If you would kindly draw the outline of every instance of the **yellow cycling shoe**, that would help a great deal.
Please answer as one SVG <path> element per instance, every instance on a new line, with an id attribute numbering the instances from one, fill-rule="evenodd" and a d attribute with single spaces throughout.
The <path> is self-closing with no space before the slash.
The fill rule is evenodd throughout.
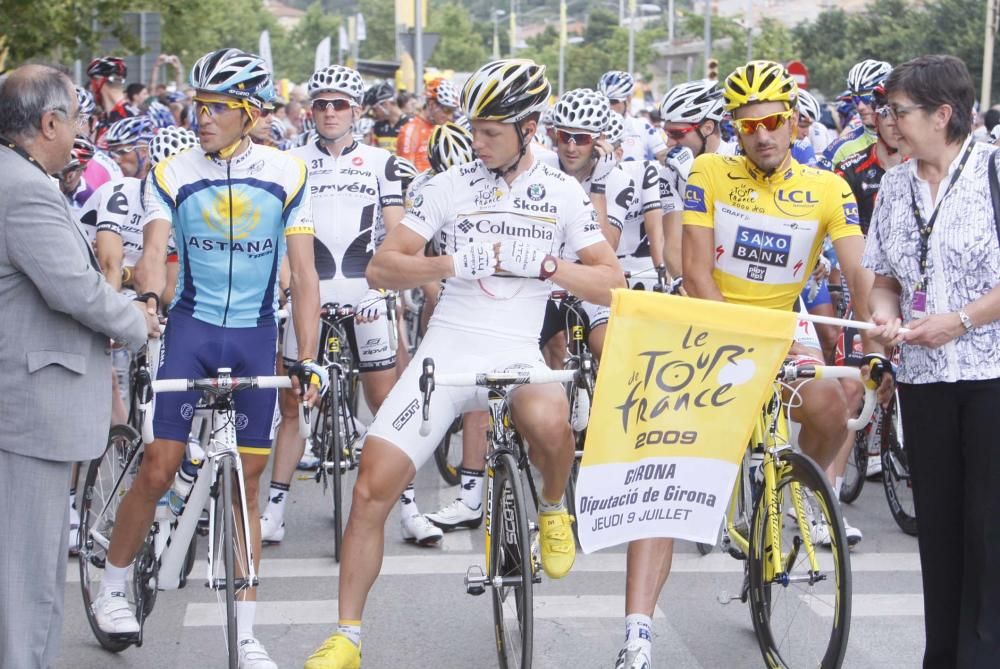
<path id="1" fill-rule="evenodd" d="M 361 669 L 361 648 L 345 636 L 341 634 L 335 634 L 330 637 L 307 659 L 304 669 Z"/>
<path id="2" fill-rule="evenodd" d="M 576 547 L 571 525 L 573 521 L 567 511 L 564 509 L 559 511 L 545 512 L 540 512 L 538 518 L 541 559 L 543 569 L 550 578 L 557 579 L 564 577 L 571 569 L 575 561 Z"/>

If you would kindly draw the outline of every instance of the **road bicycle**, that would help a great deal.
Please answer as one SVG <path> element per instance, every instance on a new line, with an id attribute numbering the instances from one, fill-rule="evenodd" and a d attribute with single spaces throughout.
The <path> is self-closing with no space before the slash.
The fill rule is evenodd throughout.
<path id="1" fill-rule="evenodd" d="M 774 391 L 758 417 L 733 490 L 722 532 L 721 549 L 744 562 L 744 582 L 738 595 L 721 592 L 718 600 L 725 605 L 734 600 L 749 603 L 754 631 L 767 668 L 818 667 L 833 668 L 842 666 L 847 646 L 850 626 L 852 584 L 849 552 L 840 507 L 825 474 L 813 460 L 799 451 L 789 435 L 786 403 L 782 398 L 783 386 L 801 379 L 844 378 L 862 381 L 859 369 L 851 367 L 795 365 L 787 362 L 777 375 Z M 869 420 L 875 405 L 874 383 L 865 384 L 865 404 L 859 417 L 848 421 L 848 429 L 857 429 Z M 819 554 L 818 545 L 829 542 L 829 553 Z M 793 388 L 788 403 L 794 406 L 796 394 Z"/>
<path id="2" fill-rule="evenodd" d="M 253 561 L 242 464 L 237 451 L 234 394 L 247 389 L 291 388 L 291 379 L 286 376 L 233 377 L 229 368 L 220 368 L 216 377 L 197 379 L 163 379 L 151 381 L 148 364 L 137 368 L 136 396 L 140 399 L 141 437 L 131 425 L 113 427 L 105 453 L 90 463 L 85 483 L 81 513 L 79 564 L 83 597 L 87 619 L 100 645 L 116 653 L 131 645 L 142 646 L 144 622 L 153 609 L 158 591 L 182 588 L 193 563 L 194 539 L 203 510 L 209 503 L 206 585 L 215 591 L 224 612 L 225 633 L 230 669 L 238 668 L 236 600 L 244 591 L 259 584 Z M 203 393 L 195 412 L 204 416 L 210 428 L 205 445 L 205 456 L 179 517 L 168 520 L 161 515 L 153 524 L 131 568 L 129 599 L 134 606 L 140 629 L 137 635 L 109 635 L 99 629 L 92 607 L 99 589 L 119 505 L 137 476 L 145 445 L 152 441 L 152 400 L 155 393 L 197 391 Z M 146 360 L 157 360 L 156 345 L 149 345 Z M 309 432 L 300 411 L 300 432 Z"/>
<path id="3" fill-rule="evenodd" d="M 530 669 L 532 662 L 533 638 L 533 586 L 541 581 L 541 568 L 536 523 L 529 519 L 525 481 L 537 511 L 537 493 L 530 472 L 526 449 L 513 424 L 507 399 L 512 387 L 534 383 L 574 383 L 580 375 L 579 370 L 524 369 L 513 371 L 493 371 L 477 373 L 436 373 L 433 359 L 425 358 L 419 385 L 423 395 L 421 435 L 430 434 L 430 397 L 437 386 L 481 387 L 487 389 L 489 420 L 487 439 L 485 514 L 485 569 L 479 566 L 470 566 L 465 577 L 466 592 L 481 596 L 489 587 L 492 597 L 495 639 L 500 666 L 505 668 Z"/>

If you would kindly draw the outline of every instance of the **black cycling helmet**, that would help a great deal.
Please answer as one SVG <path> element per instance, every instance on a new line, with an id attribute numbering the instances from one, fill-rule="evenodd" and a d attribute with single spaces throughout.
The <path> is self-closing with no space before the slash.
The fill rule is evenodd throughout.
<path id="1" fill-rule="evenodd" d="M 367 107 L 371 107 L 383 102 L 394 100 L 396 96 L 396 91 L 392 84 L 386 80 L 374 82 L 365 92 L 363 98 L 363 105 Z"/>

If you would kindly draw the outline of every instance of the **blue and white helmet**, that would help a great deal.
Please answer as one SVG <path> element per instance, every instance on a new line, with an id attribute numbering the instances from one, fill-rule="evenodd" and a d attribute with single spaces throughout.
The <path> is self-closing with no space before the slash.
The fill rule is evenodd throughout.
<path id="1" fill-rule="evenodd" d="M 75 89 L 78 101 L 79 113 L 82 116 L 92 116 L 96 111 L 96 104 L 93 96 L 88 90 L 76 85 Z"/>
<path id="2" fill-rule="evenodd" d="M 172 126 L 159 130 L 150 142 L 149 147 L 149 155 L 153 165 L 181 152 L 197 146 L 199 142 L 196 135 L 183 127 Z"/>
<path id="3" fill-rule="evenodd" d="M 156 128 L 152 120 L 147 115 L 140 115 L 119 120 L 110 126 L 103 139 L 107 145 L 133 145 L 139 143 L 147 143 L 153 138 Z"/>
<path id="4" fill-rule="evenodd" d="M 610 100 L 615 101 L 630 100 L 635 89 L 635 83 L 634 78 L 630 73 L 623 71 L 616 71 L 612 70 L 602 75 L 598 84 L 598 91 L 602 93 Z"/>
<path id="5" fill-rule="evenodd" d="M 676 123 L 699 124 L 706 120 L 720 121 L 724 113 L 723 91 L 716 80 L 694 80 L 670 88 L 660 104 L 660 114 L 664 123 Z"/>
<path id="6" fill-rule="evenodd" d="M 247 101 L 258 108 L 275 97 L 275 92 L 272 75 L 262 57 L 234 48 L 226 48 L 209 53 L 198 60 L 193 67 L 190 76 L 190 84 L 195 90 L 230 96 Z"/>
<path id="7" fill-rule="evenodd" d="M 177 125 L 173 114 L 167 106 L 156 100 L 150 102 L 147 108 L 147 114 L 150 118 L 155 126 L 160 129 Z"/>
<path id="8" fill-rule="evenodd" d="M 846 80 L 849 90 L 853 93 L 862 93 L 872 91 L 878 86 L 882 85 L 892 71 L 892 66 L 886 62 L 871 59 L 867 59 L 854 65 L 850 70 Z"/>

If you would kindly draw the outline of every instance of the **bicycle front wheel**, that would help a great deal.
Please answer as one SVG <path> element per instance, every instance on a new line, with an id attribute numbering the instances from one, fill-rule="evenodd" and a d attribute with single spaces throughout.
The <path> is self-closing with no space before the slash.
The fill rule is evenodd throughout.
<path id="1" fill-rule="evenodd" d="M 463 428 L 462 416 L 458 416 L 449 428 L 435 450 L 434 455 L 436 466 L 446 484 L 450 486 L 458 485 L 461 481 L 461 476 L 458 471 L 461 466 L 463 451 L 462 444 L 456 439 Z"/>
<path id="2" fill-rule="evenodd" d="M 763 493 L 757 501 L 752 521 L 749 557 L 749 599 L 754 628 L 766 666 L 776 668 L 820 667 L 824 669 L 838 668 L 842 665 L 847 647 L 851 616 L 851 576 L 849 552 L 839 506 L 822 471 L 811 459 L 801 453 L 787 453 L 778 463 L 778 476 L 772 505 Z M 781 571 L 776 572 L 769 557 L 780 550 Z M 808 545 L 814 545 L 816 565 L 809 558 Z M 801 502 L 801 519 L 796 507 L 796 495 Z M 780 545 L 774 545 L 772 536 L 777 536 Z"/>
<path id="3" fill-rule="evenodd" d="M 902 531 L 911 536 L 917 536 L 918 526 L 914 504 L 912 482 L 909 471 L 908 456 L 904 443 L 898 395 L 887 411 L 882 433 L 881 455 L 883 484 L 891 514 Z"/>
<path id="4" fill-rule="evenodd" d="M 215 518 L 215 534 L 213 544 L 213 586 L 219 596 L 224 599 L 228 663 L 229 669 L 238 669 L 239 660 L 237 642 L 236 598 L 238 589 L 236 577 L 237 570 L 241 569 L 243 574 L 247 574 L 246 565 L 237 566 L 237 556 L 247 555 L 238 549 L 242 539 L 236 537 L 236 528 L 243 525 L 237 523 L 234 507 L 233 482 L 235 477 L 233 456 L 226 455 L 221 458 L 219 474 L 220 492 L 216 499 Z"/>
<path id="5" fill-rule="evenodd" d="M 844 503 L 852 503 L 859 497 L 865 481 L 868 463 L 867 444 L 870 428 L 859 430 L 855 433 L 855 440 L 847 463 L 839 496 L 840 501 Z"/>
<path id="6" fill-rule="evenodd" d="M 533 628 L 533 561 L 526 503 L 519 471 L 514 456 L 504 453 L 497 457 L 494 466 L 490 521 L 490 544 L 488 574 L 491 584 L 496 644 L 500 666 L 506 669 L 530 669 L 532 660 Z"/>

